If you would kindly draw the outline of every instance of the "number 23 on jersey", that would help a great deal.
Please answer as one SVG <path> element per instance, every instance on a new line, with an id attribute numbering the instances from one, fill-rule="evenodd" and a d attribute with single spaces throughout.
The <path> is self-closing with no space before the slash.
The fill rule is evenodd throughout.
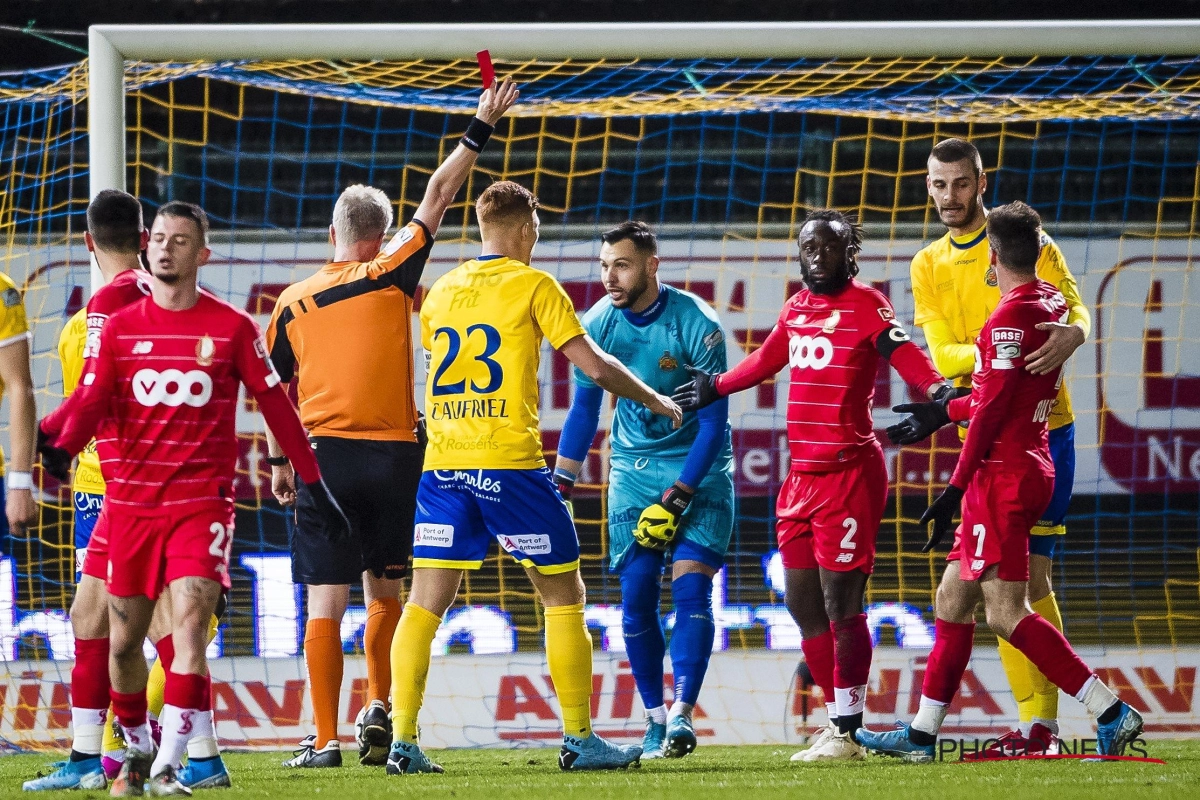
<path id="1" fill-rule="evenodd" d="M 445 347 L 444 355 L 433 370 L 431 381 L 431 392 L 434 397 L 465 394 L 468 386 L 473 394 L 490 394 L 499 390 L 503 383 L 504 375 L 503 368 L 494 358 L 503 343 L 498 329 L 483 323 L 468 326 L 462 333 L 451 327 L 440 327 L 433 332 L 432 343 L 436 352 Z"/>

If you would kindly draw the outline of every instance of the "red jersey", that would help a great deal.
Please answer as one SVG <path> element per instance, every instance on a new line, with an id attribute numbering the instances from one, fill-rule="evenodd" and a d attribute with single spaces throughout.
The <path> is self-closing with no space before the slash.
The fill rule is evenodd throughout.
<path id="1" fill-rule="evenodd" d="M 76 452 L 105 418 L 97 440 L 108 488 L 107 502 L 130 508 L 154 509 L 231 498 L 238 451 L 236 428 L 239 384 L 244 383 L 252 395 L 259 396 L 280 384 L 257 326 L 247 314 L 203 291 L 195 307 L 181 311 L 166 310 L 147 297 L 111 315 L 101 331 L 99 351 L 86 364 L 79 391 L 41 426 L 48 434 L 58 430 L 55 445 Z"/>
<path id="2" fill-rule="evenodd" d="M 925 353 L 913 344 L 895 317 L 890 301 L 880 292 L 852 279 L 843 290 L 833 295 L 817 294 L 803 288 L 786 302 L 776 324 L 762 346 L 733 369 L 717 378 L 716 388 L 724 396 L 757 385 L 789 364 L 791 368 L 787 422 L 792 471 L 821 472 L 839 469 L 857 460 L 865 451 L 881 448 L 873 432 L 871 408 L 879 357 L 887 357 L 905 380 L 925 395 L 931 386 L 944 382 Z"/>
<path id="3" fill-rule="evenodd" d="M 1048 443 L 1048 422 L 1061 382 L 1061 369 L 1044 375 L 1036 375 L 1025 370 L 1024 357 L 1041 347 L 1049 337 L 1049 333 L 1035 329 L 1037 324 L 1047 322 L 1066 322 L 1069 307 L 1060 291 L 1047 281 L 1035 280 L 1017 287 L 1004 295 L 985 323 L 976 341 L 976 364 L 972 379 L 972 395 L 952 401 L 949 408 L 952 420 L 970 419 L 967 435 L 951 483 L 964 491 L 981 465 L 1008 463 L 1016 468 L 1035 467 L 1050 476 L 1054 471 Z"/>
<path id="4" fill-rule="evenodd" d="M 111 315 L 131 304 L 149 297 L 151 293 L 148 274 L 140 269 L 129 269 L 120 273 L 110 282 L 95 292 L 86 306 L 86 342 L 83 355 L 84 361 L 80 378 L 90 371 L 89 361 L 99 353 L 102 330 Z M 104 466 L 106 461 L 110 463 L 118 456 L 110 447 L 114 431 L 103 424 L 97 433 L 96 453 L 101 465 L 101 475 L 107 481 L 113 480 Z"/>

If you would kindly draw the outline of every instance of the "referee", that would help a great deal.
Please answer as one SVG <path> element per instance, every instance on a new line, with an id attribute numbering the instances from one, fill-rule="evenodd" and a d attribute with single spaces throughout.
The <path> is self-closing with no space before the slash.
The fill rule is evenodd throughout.
<path id="1" fill-rule="evenodd" d="M 390 693 L 390 644 L 401 613 L 399 599 L 412 545 L 416 493 L 422 470 L 422 454 L 416 438 L 417 417 L 411 336 L 413 299 L 444 212 L 465 181 L 499 118 L 513 105 L 519 94 L 510 78 L 483 91 L 476 116 L 458 146 L 434 173 L 413 219 L 384 244 L 393 216 L 391 202 L 381 190 L 357 184 L 344 190 L 335 206 L 330 232 L 334 260 L 312 276 L 288 287 L 278 299 L 266 335 L 271 359 L 285 382 L 297 377 L 300 414 L 329 487 L 352 523 L 349 540 L 331 541 L 303 486 L 297 489 L 293 471 L 268 429 L 267 435 L 273 494 L 283 505 L 296 505 L 296 520 L 291 541 L 293 582 L 307 585 L 307 622 L 304 648 L 316 730 L 285 765 L 296 767 L 334 767 L 342 764 L 337 727 L 343 670 L 341 622 L 348 604 L 350 585 L 362 579 L 367 609 L 365 644 L 369 690 L 359 733 L 360 763 L 384 765 L 392 736 L 386 703 Z"/>

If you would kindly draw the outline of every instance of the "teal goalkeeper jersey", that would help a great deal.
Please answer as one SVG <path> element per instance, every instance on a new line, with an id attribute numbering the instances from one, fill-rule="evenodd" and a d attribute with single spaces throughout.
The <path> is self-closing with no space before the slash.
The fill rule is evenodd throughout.
<path id="1" fill-rule="evenodd" d="M 693 294 L 665 285 L 665 291 L 656 304 L 639 316 L 613 307 L 606 295 L 583 316 L 584 327 L 601 348 L 621 361 L 637 376 L 657 392 L 669 396 L 680 386 L 691 379 L 684 367 L 690 365 L 711 372 L 724 372 L 727 368 L 725 337 L 716 314 L 706 302 Z M 639 403 L 619 397 L 610 435 L 613 456 L 685 459 L 698 434 L 699 426 L 696 413 L 685 414 L 682 426 L 674 430 L 670 419 L 656 415 Z M 722 448 L 710 472 L 730 470 L 733 458 L 730 429 L 727 424 Z M 591 387 L 596 384 L 575 368 L 576 386 Z"/>

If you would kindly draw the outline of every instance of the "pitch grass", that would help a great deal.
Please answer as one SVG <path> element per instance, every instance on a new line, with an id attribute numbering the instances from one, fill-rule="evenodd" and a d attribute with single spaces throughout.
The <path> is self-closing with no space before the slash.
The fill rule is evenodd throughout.
<path id="1" fill-rule="evenodd" d="M 328 770 L 294 770 L 280 766 L 287 753 L 230 753 L 225 755 L 235 783 L 233 790 L 198 792 L 198 796 L 284 800 L 315 797 L 342 800 L 351 798 L 412 797 L 463 800 L 468 798 L 536 800 L 549 797 L 612 798 L 735 798 L 789 796 L 812 798 L 943 798 L 1023 800 L 1035 799 L 1177 797 L 1200 798 L 1200 741 L 1151 741 L 1147 748 L 1149 755 L 1166 760 L 1166 765 L 1131 763 L 1087 763 L 1071 761 L 912 765 L 872 757 L 866 763 L 803 765 L 788 762 L 794 749 L 776 746 L 704 747 L 683 760 L 655 760 L 627 771 L 606 773 L 560 773 L 554 749 L 430 751 L 448 774 L 389 777 L 381 769 L 354 765 Z M 42 770 L 51 758 L 37 754 L 0 757 L 0 797 L 33 797 L 20 791 L 21 782 Z M 105 791 L 45 794 L 78 799 L 108 797 Z"/>

